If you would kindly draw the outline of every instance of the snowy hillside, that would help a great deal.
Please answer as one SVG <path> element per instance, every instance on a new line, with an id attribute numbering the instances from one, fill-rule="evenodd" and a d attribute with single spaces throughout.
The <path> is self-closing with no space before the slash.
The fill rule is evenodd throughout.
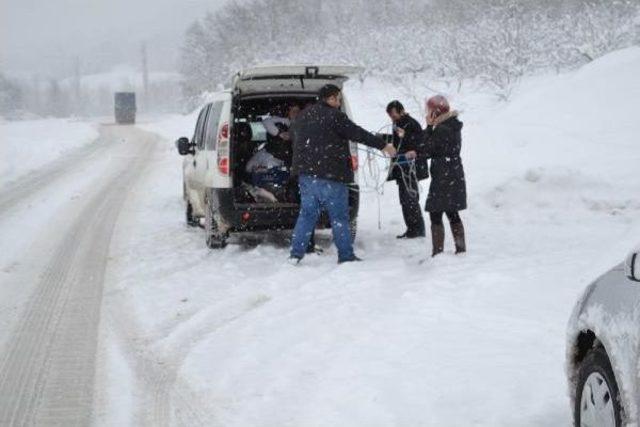
<path id="1" fill-rule="evenodd" d="M 222 252 L 205 250 L 203 233 L 183 226 L 180 160 L 172 141 L 193 131 L 194 115 L 144 126 L 167 138 L 150 174 L 133 189 L 132 202 L 125 205 L 112 244 L 103 322 L 108 326 L 101 339 L 103 365 L 97 376 L 100 403 L 99 425 L 135 423 L 131 408 L 142 407 L 158 416 L 224 426 L 325 425 L 570 426 L 570 413 L 564 376 L 565 326 L 576 297 L 593 278 L 621 260 L 640 235 L 638 116 L 640 104 L 640 47 L 615 52 L 569 74 L 530 78 L 520 85 L 507 105 L 473 92 L 451 93 L 455 106 L 463 109 L 463 159 L 468 176 L 470 209 L 462 213 L 468 228 L 469 254 L 454 257 L 448 236 L 446 255 L 427 260 L 427 241 L 397 241 L 394 236 L 403 231 L 395 184 L 389 182 L 380 200 L 382 229 L 378 229 L 378 196 L 371 191 L 362 193 L 360 227 L 356 250 L 366 262 L 338 267 L 328 233 L 319 238 L 326 254 L 307 257 L 299 268 L 287 265 L 287 235 L 238 239 Z M 395 96 L 415 107 L 390 83 L 372 80 L 350 83 L 347 90 L 356 121 L 375 131 L 387 122 L 383 107 Z"/>

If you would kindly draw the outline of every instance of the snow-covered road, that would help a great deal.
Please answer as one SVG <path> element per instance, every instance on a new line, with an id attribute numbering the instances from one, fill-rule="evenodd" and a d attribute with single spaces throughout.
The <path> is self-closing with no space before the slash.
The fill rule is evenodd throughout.
<path id="1" fill-rule="evenodd" d="M 395 186 L 389 183 L 380 201 L 383 228 L 378 229 L 378 200 L 376 194 L 363 192 L 357 250 L 367 261 L 357 265 L 335 266 L 335 252 L 326 233 L 320 240 L 326 254 L 307 258 L 298 269 L 286 264 L 288 238 L 287 234 L 239 237 L 225 251 L 204 250 L 202 233 L 182 225 L 180 160 L 169 141 L 158 154 L 156 167 L 132 192 L 136 204 L 127 205 L 114 236 L 108 282 L 113 286 L 105 300 L 105 369 L 99 375 L 104 405 L 98 417 L 99 424 L 248 425 L 368 425 L 528 426 L 571 425 L 564 371 L 565 325 L 577 296 L 592 279 L 621 260 L 640 235 L 637 168 L 640 154 L 634 142 L 637 83 L 634 75 L 640 64 L 638 49 L 618 54 L 573 74 L 531 80 L 510 104 L 495 104 L 475 94 L 459 94 L 454 102 L 465 110 L 465 164 L 469 178 L 471 209 L 463 214 L 469 233 L 470 252 L 462 258 L 448 254 L 426 263 L 427 241 L 398 241 L 393 237 L 402 230 Z M 374 131 L 385 121 L 384 107 L 389 99 L 403 96 L 392 84 L 370 81 L 349 86 L 348 92 L 356 120 Z M 191 132 L 194 116 L 147 125 L 170 140 Z M 593 106 L 606 100 L 621 107 L 596 120 L 592 115 Z M 559 111 L 544 116 L 549 104 Z"/>
<path id="2" fill-rule="evenodd" d="M 0 425 L 88 425 L 92 415 L 96 349 L 106 267 L 112 231 L 129 188 L 144 170 L 155 143 L 154 136 L 132 128 L 102 126 L 100 136 L 94 143 L 70 152 L 68 156 L 27 177 L 0 194 L 0 227 L 3 236 L 2 307 L 2 347 L 0 362 Z M 23 227 L 34 231 L 29 236 Z"/>
<path id="3" fill-rule="evenodd" d="M 574 73 L 527 80 L 509 103 L 498 103 L 472 91 L 453 95 L 453 103 L 464 110 L 464 162 L 468 177 L 470 209 L 462 214 L 468 231 L 469 254 L 454 257 L 448 237 L 445 255 L 429 260 L 426 240 L 398 241 L 394 236 L 403 231 L 395 184 L 387 183 L 384 195 L 362 192 L 357 251 L 366 262 L 338 266 L 328 232 L 318 237 L 326 253 L 307 257 L 299 268 L 287 265 L 288 233 L 236 237 L 225 250 L 206 250 L 202 231 L 185 227 L 180 162 L 172 141 L 193 131 L 194 116 L 173 117 L 134 128 L 101 127 L 101 139 L 27 179 L 0 193 L 0 421 L 57 421 L 64 424 L 183 426 L 569 426 L 571 418 L 564 375 L 565 327 L 576 297 L 592 279 L 620 261 L 640 236 L 640 191 L 637 111 L 640 107 L 640 49 L 629 49 L 603 58 Z M 390 84 L 371 79 L 347 87 L 356 121 L 375 131 L 386 121 L 384 106 L 392 97 L 404 100 L 402 91 Z M 593 109 L 606 103 L 618 108 Z"/>

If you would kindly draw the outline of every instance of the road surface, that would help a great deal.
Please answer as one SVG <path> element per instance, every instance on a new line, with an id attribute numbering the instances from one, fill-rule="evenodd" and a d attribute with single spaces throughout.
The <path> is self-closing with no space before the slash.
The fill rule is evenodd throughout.
<path id="1" fill-rule="evenodd" d="M 0 231 L 4 237 L 0 260 L 6 297 L 0 307 L 0 425 L 54 425 L 69 426 L 90 424 L 93 410 L 95 366 L 105 273 L 112 233 L 129 190 L 145 172 L 151 154 L 156 146 L 156 137 L 132 127 L 105 126 L 100 128 L 100 136 L 97 140 L 19 181 L 0 194 Z"/>

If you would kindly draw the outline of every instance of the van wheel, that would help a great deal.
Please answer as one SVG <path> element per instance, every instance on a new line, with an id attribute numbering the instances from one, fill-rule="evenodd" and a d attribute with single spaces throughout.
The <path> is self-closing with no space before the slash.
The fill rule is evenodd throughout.
<path id="1" fill-rule="evenodd" d="M 218 229 L 217 223 L 214 218 L 213 208 L 209 202 L 210 201 L 206 201 L 205 218 L 205 224 L 206 244 L 208 248 L 213 249 L 220 249 L 224 248 L 227 244 L 227 237 L 226 233 L 221 233 Z"/>
<path id="2" fill-rule="evenodd" d="M 579 368 L 574 411 L 575 426 L 594 427 L 606 426 L 611 427 L 621 427 L 623 417 L 619 391 L 611 365 L 606 353 L 603 348 L 595 348 L 589 352 L 581 363 Z"/>
<path id="3" fill-rule="evenodd" d="M 193 227 L 199 226 L 199 219 L 193 215 L 193 208 L 190 202 L 187 202 L 185 215 L 186 219 L 186 222 L 188 226 Z"/>
<path id="4" fill-rule="evenodd" d="M 357 230 L 357 219 L 355 218 L 351 220 L 350 221 L 350 231 L 352 243 L 354 243 L 356 238 Z"/>

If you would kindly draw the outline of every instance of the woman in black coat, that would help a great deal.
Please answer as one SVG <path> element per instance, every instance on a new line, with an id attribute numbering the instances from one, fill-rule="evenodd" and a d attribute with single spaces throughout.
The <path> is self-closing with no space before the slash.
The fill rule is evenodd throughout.
<path id="1" fill-rule="evenodd" d="M 431 181 L 425 209 L 430 213 L 433 250 L 432 257 L 443 251 L 445 232 L 443 222 L 443 213 L 447 215 L 451 228 L 457 253 L 462 253 L 466 251 L 464 226 L 458 212 L 467 208 L 465 174 L 460 156 L 461 146 L 461 131 L 463 124 L 458 120 L 456 111 L 451 111 L 447 100 L 442 96 L 434 96 L 427 101 L 427 128 L 423 133 L 423 138 L 417 148 L 417 153 L 407 154 L 409 156 L 415 156 L 431 158 Z"/>

